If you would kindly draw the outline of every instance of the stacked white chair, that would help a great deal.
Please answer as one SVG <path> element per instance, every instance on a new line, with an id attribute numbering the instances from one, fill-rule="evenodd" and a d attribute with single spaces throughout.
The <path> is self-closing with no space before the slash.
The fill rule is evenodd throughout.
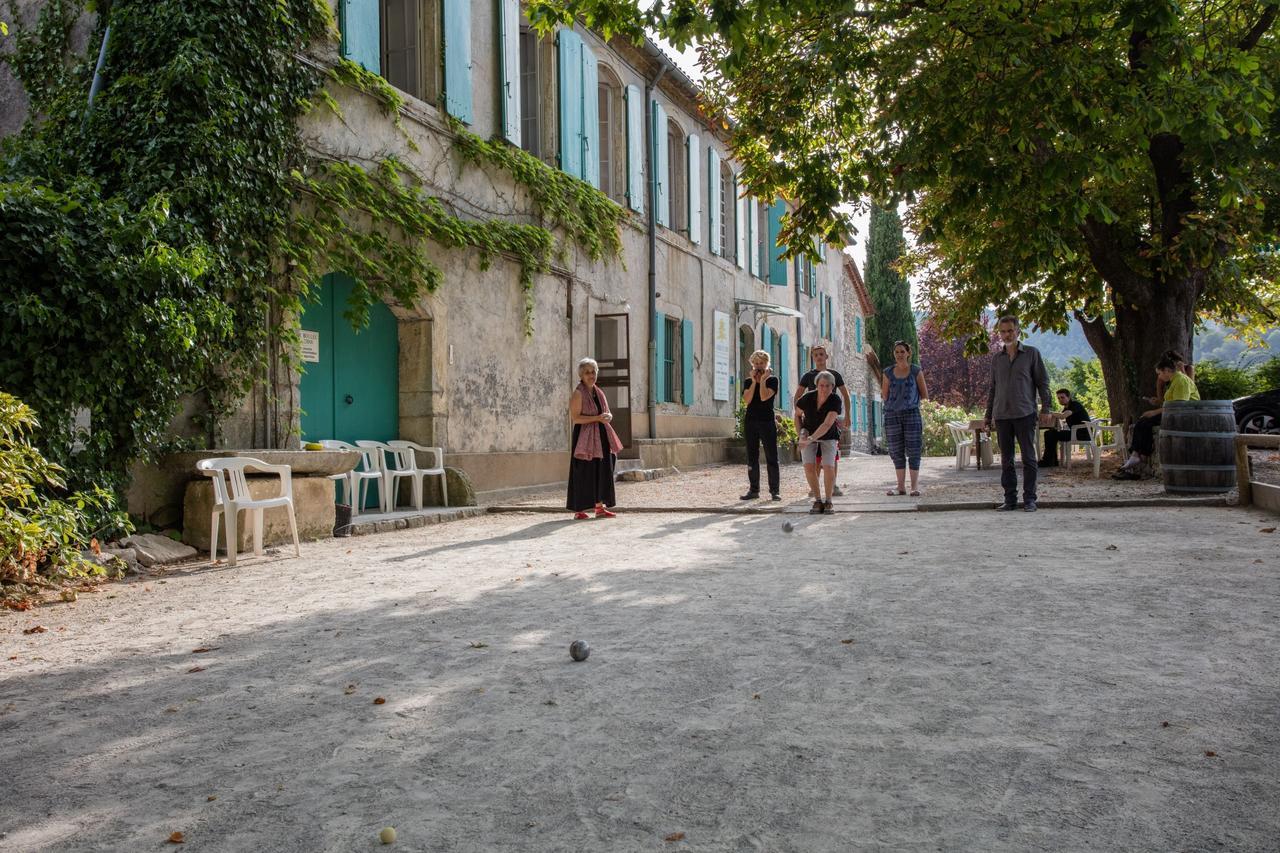
<path id="1" fill-rule="evenodd" d="M 211 515 L 211 561 L 216 560 L 220 520 L 225 520 L 228 564 L 235 567 L 237 559 L 239 525 L 238 516 L 241 510 L 248 511 L 247 522 L 252 525 L 254 555 L 263 555 L 264 510 L 283 506 L 286 510 L 297 557 L 301 555 L 296 518 L 292 498 L 291 468 L 287 465 L 273 465 L 250 457 L 225 457 L 197 461 L 197 471 L 213 479 L 214 503 Z M 270 498 L 252 499 L 245 473 L 246 469 L 278 475 L 280 482 L 279 494 Z"/>
<path id="2" fill-rule="evenodd" d="M 394 440 L 387 443 L 387 452 L 395 459 L 395 467 L 385 469 L 388 478 L 389 504 L 393 509 L 395 505 L 395 484 L 401 479 L 410 479 L 412 501 L 415 509 L 422 510 L 424 503 L 424 482 L 427 477 L 436 476 L 440 478 L 443 506 L 448 507 L 447 477 L 443 463 L 443 449 L 439 447 L 429 447 L 405 440 Z M 433 462 L 429 467 L 423 468 L 417 466 L 417 452 L 431 455 Z"/>
<path id="3" fill-rule="evenodd" d="M 358 440 L 353 449 L 361 453 L 363 457 L 359 466 L 348 474 L 357 497 L 352 504 L 352 517 L 355 518 L 364 504 L 367 494 L 366 486 L 373 484 L 377 489 L 379 512 L 387 512 L 389 508 L 385 458 L 383 452 L 387 446 L 376 441 Z"/>
<path id="4" fill-rule="evenodd" d="M 962 470 L 968 466 L 970 457 L 974 450 L 974 442 L 965 426 L 957 422 L 948 422 L 948 427 L 955 447 L 956 457 L 955 464 L 957 470 Z"/>

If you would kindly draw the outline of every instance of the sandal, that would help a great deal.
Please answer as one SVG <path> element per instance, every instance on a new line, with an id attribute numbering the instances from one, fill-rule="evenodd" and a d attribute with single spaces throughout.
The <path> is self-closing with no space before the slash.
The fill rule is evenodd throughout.
<path id="1" fill-rule="evenodd" d="M 596 509 L 595 514 L 596 518 L 616 518 L 616 513 L 612 512 L 606 508 L 601 507 Z"/>
<path id="2" fill-rule="evenodd" d="M 585 520 L 589 518 L 588 514 L 584 511 L 579 511 L 574 514 L 573 518 L 576 520 Z"/>
<path id="3" fill-rule="evenodd" d="M 909 495 L 913 497 L 920 497 L 922 493 L 918 490 L 913 490 L 911 491 L 910 491 Z"/>
<path id="4" fill-rule="evenodd" d="M 811 509 L 809 510 L 810 514 L 820 514 L 824 512 L 825 501 L 821 500 L 815 500 L 812 505 Z"/>
<path id="5" fill-rule="evenodd" d="M 899 496 L 904 495 L 907 493 L 903 490 L 890 490 L 886 491 L 886 496 Z"/>
<path id="6" fill-rule="evenodd" d="M 828 514 L 834 513 L 834 509 L 833 502 L 829 500 L 824 502 L 823 513 Z"/>

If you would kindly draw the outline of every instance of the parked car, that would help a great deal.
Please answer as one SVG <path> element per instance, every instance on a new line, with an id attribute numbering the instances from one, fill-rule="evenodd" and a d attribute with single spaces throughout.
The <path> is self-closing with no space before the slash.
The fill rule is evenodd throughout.
<path id="1" fill-rule="evenodd" d="M 1247 434 L 1280 434 L 1280 389 L 1273 389 L 1234 400 L 1234 408 L 1238 431 Z"/>

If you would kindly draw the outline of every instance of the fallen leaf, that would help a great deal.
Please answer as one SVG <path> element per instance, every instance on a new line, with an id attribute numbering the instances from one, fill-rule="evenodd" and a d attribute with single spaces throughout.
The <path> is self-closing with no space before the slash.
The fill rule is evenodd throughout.
<path id="1" fill-rule="evenodd" d="M 205 668 L 201 666 L 195 666 L 186 671 L 188 674 L 201 672 L 205 670 Z"/>
<path id="2" fill-rule="evenodd" d="M 216 795 L 210 795 L 207 797 L 207 801 L 210 802 L 214 801 L 218 799 Z"/>
<path id="3" fill-rule="evenodd" d="M 1171 724 L 1167 721 L 1162 721 L 1161 725 L 1163 729 L 1164 728 L 1168 728 Z"/>
<path id="4" fill-rule="evenodd" d="M 170 706 L 164 709 L 166 713 L 175 713 L 179 711 L 178 707 Z"/>
<path id="5" fill-rule="evenodd" d="M 752 700 L 757 700 L 761 699 L 761 694 L 757 693 L 752 695 Z"/>
<path id="6" fill-rule="evenodd" d="M 197 654 L 208 653 L 221 647 L 200 647 L 192 650 L 192 654 Z"/>
<path id="7" fill-rule="evenodd" d="M 1265 533 L 1274 533 L 1277 528 L 1275 527 L 1268 527 L 1266 528 L 1261 528 L 1258 532 Z"/>
<path id="8" fill-rule="evenodd" d="M 174 831 L 167 839 L 168 843 L 177 844 L 185 843 L 185 837 L 183 833 Z"/>
<path id="9" fill-rule="evenodd" d="M 344 695 L 350 695 L 356 692 L 357 688 L 355 684 L 349 684 L 344 690 Z"/>
<path id="10" fill-rule="evenodd" d="M 678 842 L 685 838 L 685 832 L 675 832 L 665 837 L 664 841 L 668 843 Z"/>
<path id="11" fill-rule="evenodd" d="M 839 642 L 846 645 L 852 644 L 856 641 L 852 638 L 843 639 Z"/>
<path id="12" fill-rule="evenodd" d="M 1105 550 L 1112 551 L 1117 551 L 1119 547 L 1114 544 L 1110 544 L 1106 546 Z"/>
<path id="13" fill-rule="evenodd" d="M 13 661 L 18 659 L 18 655 L 13 655 L 8 658 L 8 660 Z"/>
<path id="14" fill-rule="evenodd" d="M 1208 751 L 1208 750 L 1203 753 L 1207 757 L 1216 757 L 1217 753 L 1214 751 Z"/>
<path id="15" fill-rule="evenodd" d="M 377 705 L 381 705 L 386 703 L 386 698 L 378 696 L 373 700 L 373 704 Z"/>
<path id="16" fill-rule="evenodd" d="M 101 555 L 101 548 L 99 542 L 96 538 L 91 538 L 89 545 L 90 545 L 90 550 L 96 555 Z"/>
<path id="17" fill-rule="evenodd" d="M 470 648 L 476 649 L 480 649 L 487 648 L 489 644 L 482 642 L 471 642 L 469 645 Z"/>
<path id="18" fill-rule="evenodd" d="M 36 625 L 32 627 L 24 630 L 23 633 L 24 635 L 28 635 L 47 632 L 47 630 L 44 626 L 40 625 Z"/>

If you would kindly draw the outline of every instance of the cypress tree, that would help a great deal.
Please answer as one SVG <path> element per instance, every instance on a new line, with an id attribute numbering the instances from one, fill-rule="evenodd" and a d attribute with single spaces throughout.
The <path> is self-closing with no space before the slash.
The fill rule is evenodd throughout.
<path id="1" fill-rule="evenodd" d="M 911 303 L 909 283 L 893 266 L 904 253 L 905 241 L 901 220 L 897 212 L 873 205 L 871 209 L 865 275 L 865 281 L 874 304 L 875 314 L 868 321 L 868 339 L 883 367 L 894 364 L 893 345 L 896 340 L 904 340 L 911 344 L 914 362 L 919 360 L 919 348 L 915 319 Z"/>

